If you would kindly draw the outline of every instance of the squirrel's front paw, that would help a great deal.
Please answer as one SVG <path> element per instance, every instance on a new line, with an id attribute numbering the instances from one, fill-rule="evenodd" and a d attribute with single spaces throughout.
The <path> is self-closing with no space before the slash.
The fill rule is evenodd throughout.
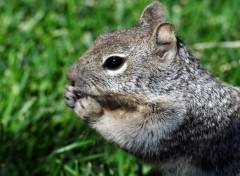
<path id="1" fill-rule="evenodd" d="M 77 94 L 76 89 L 74 86 L 69 85 L 68 84 L 65 88 L 64 92 L 65 104 L 70 107 L 73 108 L 75 107 L 75 104 L 78 98 L 82 97 L 81 96 Z"/>
<path id="2" fill-rule="evenodd" d="M 101 117 L 103 114 L 103 110 L 99 103 L 94 99 L 88 96 L 86 97 L 80 98 L 80 99 L 76 101 L 75 105 L 74 110 L 77 114 L 80 117 L 86 120 L 88 120 L 93 119 L 97 117 Z"/>

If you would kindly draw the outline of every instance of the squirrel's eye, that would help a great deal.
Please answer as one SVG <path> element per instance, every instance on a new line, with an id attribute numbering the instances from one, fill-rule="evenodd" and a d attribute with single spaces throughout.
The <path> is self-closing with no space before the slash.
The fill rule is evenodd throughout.
<path id="1" fill-rule="evenodd" d="M 109 70 L 116 70 L 122 67 L 125 61 L 125 58 L 118 56 L 112 56 L 108 58 L 107 58 L 104 63 L 103 66 L 105 68 Z"/>

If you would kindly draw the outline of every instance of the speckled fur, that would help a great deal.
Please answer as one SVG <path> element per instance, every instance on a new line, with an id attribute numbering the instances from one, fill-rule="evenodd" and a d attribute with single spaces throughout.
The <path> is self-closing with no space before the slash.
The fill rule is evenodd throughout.
<path id="1" fill-rule="evenodd" d="M 108 140 L 145 162 L 149 163 L 166 175 L 191 176 L 215 176 L 224 175 L 233 176 L 240 175 L 240 89 L 221 82 L 200 65 L 197 60 L 180 40 L 173 34 L 174 26 L 165 22 L 162 4 L 153 1 L 143 12 L 138 26 L 127 30 L 103 34 L 96 40 L 92 46 L 69 70 L 66 78 L 73 83 L 65 88 L 65 101 L 68 106 L 73 108 L 79 116 L 87 121 L 94 128 Z M 126 57 L 127 67 L 122 73 L 110 74 L 102 66 L 103 58 L 113 54 L 122 54 Z"/>

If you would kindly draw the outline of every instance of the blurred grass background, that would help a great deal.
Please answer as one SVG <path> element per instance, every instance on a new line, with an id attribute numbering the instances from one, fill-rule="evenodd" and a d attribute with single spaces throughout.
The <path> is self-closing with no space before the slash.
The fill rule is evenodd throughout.
<path id="1" fill-rule="evenodd" d="M 75 115 L 71 109 L 65 107 L 62 93 L 66 82 L 65 74 L 68 68 L 91 44 L 97 36 L 104 32 L 128 28 L 136 24 L 144 7 L 152 1 L 146 0 L 117 0 L 113 1 L 107 0 L 41 0 L 10 0 L 6 1 L 2 0 L 0 4 L 0 114 L 0 176 L 37 175 L 67 175 L 71 176 L 80 175 L 102 176 L 107 175 L 131 176 L 149 173 L 149 167 L 138 163 L 134 158 L 118 149 L 104 140 Z M 185 42 L 190 47 L 197 43 L 206 42 L 239 41 L 240 37 L 240 10 L 240 0 L 205 0 L 201 1 L 193 0 L 181 0 L 177 1 L 167 0 L 161 0 L 165 7 L 168 20 L 176 25 L 177 33 Z M 202 63 L 213 73 L 221 79 L 234 85 L 240 86 L 240 48 L 221 48 L 220 47 L 195 51 L 200 58 Z"/>

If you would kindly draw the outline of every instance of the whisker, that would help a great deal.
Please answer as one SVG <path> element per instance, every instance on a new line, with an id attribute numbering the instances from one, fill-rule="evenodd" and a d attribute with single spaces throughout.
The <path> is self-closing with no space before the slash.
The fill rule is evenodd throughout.
<path id="1" fill-rule="evenodd" d="M 110 96 L 115 100 L 117 104 L 119 104 L 122 110 L 126 109 L 124 107 L 119 100 L 115 97 L 114 96 L 111 92 L 110 95 Z"/>

